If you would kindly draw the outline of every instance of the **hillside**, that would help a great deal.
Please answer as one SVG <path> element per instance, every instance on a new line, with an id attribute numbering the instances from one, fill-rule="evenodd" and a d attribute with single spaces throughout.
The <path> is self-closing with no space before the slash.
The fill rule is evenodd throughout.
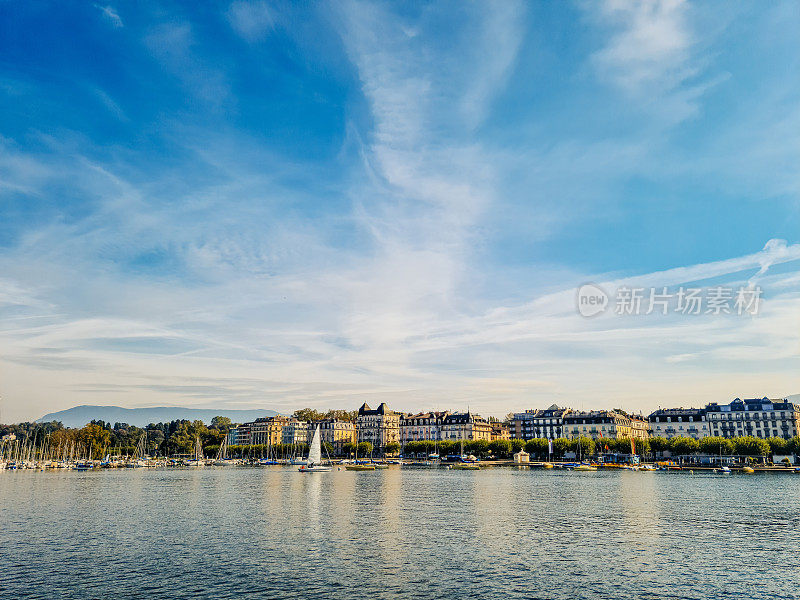
<path id="1" fill-rule="evenodd" d="M 179 419 L 200 420 L 208 424 L 214 416 L 222 416 L 230 418 L 234 422 L 248 422 L 260 417 L 273 416 L 279 414 L 274 411 L 262 409 L 248 410 L 224 409 L 199 409 L 178 407 L 126 408 L 115 406 L 103 406 L 83 405 L 45 415 L 36 421 L 40 422 L 59 421 L 68 427 L 81 427 L 92 420 L 101 420 L 112 423 L 117 422 L 122 422 L 142 427 L 151 423 L 166 422 Z"/>

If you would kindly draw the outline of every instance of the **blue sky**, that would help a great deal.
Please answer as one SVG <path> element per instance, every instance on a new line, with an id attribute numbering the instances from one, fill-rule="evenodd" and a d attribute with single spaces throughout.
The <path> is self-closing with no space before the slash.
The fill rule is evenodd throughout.
<path id="1" fill-rule="evenodd" d="M 0 388 L 4 421 L 28 418 L 77 404 L 261 407 L 287 411 L 303 406 L 350 408 L 381 400 L 400 410 L 468 407 L 492 415 L 557 403 L 586 409 L 621 405 L 632 410 L 800 392 L 800 214 L 798 164 L 800 157 L 800 9 L 796 3 L 605 2 L 513 3 L 131 3 L 3 2 L 0 6 Z M 575 312 L 575 289 L 589 280 L 607 287 L 759 284 L 765 292 L 758 316 L 713 315 L 584 319 Z"/>

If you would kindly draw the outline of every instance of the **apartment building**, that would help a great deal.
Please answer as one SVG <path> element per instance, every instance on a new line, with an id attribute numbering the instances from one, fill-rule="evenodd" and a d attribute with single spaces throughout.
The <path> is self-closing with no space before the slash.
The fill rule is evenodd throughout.
<path id="1" fill-rule="evenodd" d="M 725 437 L 753 436 L 764 439 L 774 437 L 789 439 L 797 435 L 800 430 L 800 407 L 785 399 L 770 399 L 765 397 L 761 399 L 736 399 L 728 404 L 710 403 L 704 411 L 710 435 Z"/>
<path id="2" fill-rule="evenodd" d="M 371 409 L 365 402 L 359 409 L 356 423 L 357 439 L 359 443 L 364 441 L 372 443 L 376 449 L 382 449 L 389 443 L 400 443 L 400 414 L 389 409 L 385 403 L 381 403 L 376 409 Z"/>
<path id="3" fill-rule="evenodd" d="M 446 412 L 423 412 L 416 414 L 409 414 L 401 417 L 400 422 L 400 438 L 403 445 L 412 441 L 438 441 L 442 439 L 442 423 L 445 417 L 451 413 Z"/>
<path id="4" fill-rule="evenodd" d="M 706 419 L 706 409 L 684 408 L 674 408 L 670 409 L 659 409 L 647 416 L 652 436 L 668 438 L 679 437 L 690 437 L 696 439 L 700 439 L 710 435 L 709 425 Z"/>
<path id="5" fill-rule="evenodd" d="M 470 412 L 447 415 L 442 422 L 442 440 L 482 440 L 491 441 L 492 437 L 492 425 L 487 421 L 481 417 Z"/>

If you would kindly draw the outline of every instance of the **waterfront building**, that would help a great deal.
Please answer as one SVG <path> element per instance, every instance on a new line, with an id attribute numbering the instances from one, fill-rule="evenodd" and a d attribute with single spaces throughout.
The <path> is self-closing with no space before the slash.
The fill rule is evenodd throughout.
<path id="1" fill-rule="evenodd" d="M 310 432 L 312 428 L 308 422 L 292 419 L 282 427 L 282 439 L 280 443 L 290 445 L 308 443 L 310 438 Z"/>
<path id="2" fill-rule="evenodd" d="M 228 441 L 228 445 L 249 445 L 251 442 L 251 431 L 249 422 L 232 428 L 227 435 Z"/>
<path id="3" fill-rule="evenodd" d="M 490 423 L 478 415 L 473 414 L 469 411 L 466 413 L 448 414 L 442 421 L 442 440 L 482 440 L 491 441 L 492 427 Z"/>
<path id="4" fill-rule="evenodd" d="M 710 435 L 709 425 L 706 419 L 706 409 L 684 408 L 675 408 L 673 409 L 660 409 L 650 414 L 648 418 L 652 436 L 668 438 L 679 437 L 690 437 L 696 439 L 700 439 Z"/>
<path id="5" fill-rule="evenodd" d="M 283 431 L 284 427 L 297 420 L 284 416 L 278 415 L 273 417 L 269 417 L 259 418 L 252 422 L 242 424 L 232 428 L 228 434 L 228 443 L 231 445 L 258 445 L 262 444 L 267 445 L 274 445 L 282 443 L 284 438 Z"/>
<path id="6" fill-rule="evenodd" d="M 412 441 L 438 441 L 442 440 L 441 433 L 442 420 L 451 413 L 446 412 L 426 412 L 415 414 L 409 414 L 401 417 L 400 422 L 400 438 L 403 445 Z"/>
<path id="7" fill-rule="evenodd" d="M 356 424 L 357 438 L 358 442 L 371 442 L 376 449 L 381 449 L 389 443 L 400 443 L 400 414 L 389 409 L 383 402 L 374 411 L 365 402 L 359 409 Z"/>
<path id="8" fill-rule="evenodd" d="M 345 444 L 355 444 L 357 439 L 355 423 L 334 418 L 314 421 L 309 428 L 312 432 L 318 424 L 320 431 L 321 442 L 332 445 L 336 454 L 341 454 Z"/>
<path id="9" fill-rule="evenodd" d="M 629 415 L 621 412 L 602 410 L 603 411 L 572 412 L 564 417 L 563 436 L 573 438 L 581 436 L 590 437 L 594 439 L 603 438 L 620 439 L 624 438 L 639 439 L 645 439 L 649 437 L 649 423 L 643 416 Z"/>
<path id="10" fill-rule="evenodd" d="M 495 420 L 490 420 L 489 423 L 491 427 L 491 432 L 490 437 L 491 441 L 500 440 L 510 440 L 511 438 L 509 425 L 505 423 Z"/>
<path id="11" fill-rule="evenodd" d="M 760 399 L 736 399 L 728 404 L 710 403 L 705 410 L 710 435 L 725 437 L 753 436 L 764 439 L 774 437 L 789 439 L 797 435 L 800 430 L 800 407 L 785 399 L 770 399 L 766 397 Z"/>
<path id="12" fill-rule="evenodd" d="M 526 440 L 537 438 L 548 439 L 556 439 L 564 436 L 564 417 L 574 411 L 567 408 L 561 408 L 554 404 L 543 410 L 527 410 L 522 413 L 514 413 L 511 425 L 511 437 Z"/>
<path id="13" fill-rule="evenodd" d="M 257 445 L 274 445 L 282 443 L 283 435 L 283 427 L 289 424 L 292 418 L 280 415 L 270 417 L 260 418 L 249 424 L 251 432 L 251 443 Z"/>

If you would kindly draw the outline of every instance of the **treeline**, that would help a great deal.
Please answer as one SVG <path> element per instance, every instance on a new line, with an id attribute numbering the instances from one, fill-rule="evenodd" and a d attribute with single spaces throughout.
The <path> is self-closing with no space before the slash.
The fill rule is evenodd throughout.
<path id="1" fill-rule="evenodd" d="M 328 419 L 336 419 L 355 423 L 358 415 L 358 411 L 351 411 L 332 409 L 324 412 L 309 408 L 303 408 L 293 412 L 292 417 L 298 420 L 307 422 L 318 421 Z"/>
<path id="2" fill-rule="evenodd" d="M 800 454 L 800 437 L 794 437 L 788 440 L 782 438 L 774 437 L 763 439 L 750 436 L 727 438 L 713 436 L 697 440 L 686 437 L 676 437 L 669 439 L 658 437 L 650 438 L 649 443 L 653 452 L 661 452 L 668 450 L 674 455 L 706 454 L 711 455 L 768 456 L 792 454 Z"/>
<path id="3" fill-rule="evenodd" d="M 706 454 L 710 455 L 769 456 L 791 454 L 800 454 L 800 437 L 795 437 L 790 440 L 779 438 L 762 439 L 751 436 L 732 438 L 708 437 L 697 440 L 687 437 L 636 439 L 632 441 L 626 438 L 616 439 L 582 437 L 578 439 L 559 438 L 552 440 L 552 454 L 547 439 L 534 439 L 526 441 L 515 439 L 489 442 L 484 440 L 471 440 L 462 442 L 464 453 L 483 458 L 490 456 L 498 458 L 510 458 L 515 453 L 523 449 L 536 459 L 563 458 L 569 452 L 588 457 L 606 453 L 631 453 L 634 449 L 636 454 L 647 457 L 660 455 L 667 451 L 672 455 Z M 441 456 L 461 453 L 461 441 L 415 441 L 406 443 L 403 449 L 406 456 L 426 456 L 438 451 Z"/>
<path id="4" fill-rule="evenodd" d="M 289 458 L 297 456 L 308 456 L 308 444 L 302 443 L 300 444 L 276 444 L 272 445 L 264 444 L 240 445 L 232 445 L 228 447 L 228 457 L 237 458 Z M 357 444 L 347 443 L 337 447 L 327 442 L 322 442 L 323 454 L 333 457 L 355 457 L 367 459 L 373 456 L 375 449 L 371 442 L 361 442 Z M 394 455 L 400 451 L 400 445 L 396 443 L 389 443 L 383 449 L 383 455 Z M 210 451 L 216 451 L 215 447 L 209 447 Z"/>
<path id="5" fill-rule="evenodd" d="M 78 448 L 80 454 L 96 459 L 101 458 L 107 454 L 132 455 L 143 435 L 146 454 L 155 455 L 194 454 L 195 440 L 199 437 L 205 454 L 215 453 L 225 436 L 233 425 L 228 417 L 214 417 L 209 427 L 201 421 L 177 420 L 166 423 L 150 424 L 143 428 L 119 422 L 111 424 L 97 419 L 80 428 L 65 428 L 61 422 L 41 423 L 24 423 L 0 426 L 0 435 L 15 434 L 20 443 L 49 448 L 54 451 L 60 448 Z"/>

